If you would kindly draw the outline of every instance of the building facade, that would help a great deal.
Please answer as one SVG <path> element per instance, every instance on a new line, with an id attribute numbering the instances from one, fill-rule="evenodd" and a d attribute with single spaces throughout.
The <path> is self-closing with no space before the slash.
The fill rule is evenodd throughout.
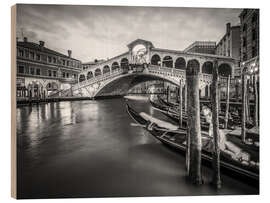
<path id="1" fill-rule="evenodd" d="M 219 55 L 231 57 L 235 59 L 240 61 L 240 47 L 241 43 L 240 38 L 240 25 L 235 26 L 231 26 L 230 22 L 229 24 L 228 22 L 226 25 L 226 32 L 222 38 L 219 42 L 216 47 L 216 54 Z"/>
<path id="2" fill-rule="evenodd" d="M 184 48 L 184 52 L 203 53 L 201 54 L 215 54 L 216 44 L 216 42 L 210 41 L 196 41 L 190 45 L 185 49 Z"/>
<path id="3" fill-rule="evenodd" d="M 240 33 L 241 39 L 241 54 L 240 58 L 242 66 L 248 66 L 255 63 L 255 61 L 258 65 L 259 55 L 259 9 L 243 9 L 239 16 L 241 25 Z"/>
<path id="4" fill-rule="evenodd" d="M 40 40 L 39 44 L 28 41 L 26 37 L 22 41 L 17 40 L 17 98 L 24 97 L 33 97 L 37 98 L 49 96 L 51 93 L 59 92 L 64 89 L 70 88 L 70 86 L 78 81 L 78 75 L 81 71 L 81 63 L 79 60 L 72 58 L 72 51 L 68 49 L 68 55 L 65 55 L 45 47 L 45 42 Z"/>

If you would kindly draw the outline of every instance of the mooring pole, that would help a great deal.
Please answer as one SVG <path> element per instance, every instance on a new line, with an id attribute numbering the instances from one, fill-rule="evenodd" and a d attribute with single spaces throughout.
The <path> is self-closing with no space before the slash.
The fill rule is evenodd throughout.
<path id="1" fill-rule="evenodd" d="M 254 109 L 254 124 L 257 128 L 259 126 L 258 121 L 258 91 L 257 86 L 256 75 L 254 75 L 253 89 L 254 91 L 254 106 L 255 104 Z"/>
<path id="2" fill-rule="evenodd" d="M 169 102 L 169 97 L 170 91 L 169 86 L 167 86 L 167 102 Z"/>
<path id="3" fill-rule="evenodd" d="M 220 140 L 219 129 L 219 90 L 218 83 L 219 85 L 218 67 L 218 64 L 216 60 L 214 63 L 213 74 L 212 91 L 211 95 L 212 111 L 212 127 L 210 123 L 210 128 L 213 127 L 213 138 L 214 148 L 212 152 L 212 162 L 213 170 L 214 170 L 212 182 L 216 187 L 217 188 L 221 188 L 220 168 L 220 151 L 219 144 Z M 228 89 L 229 89 L 227 86 L 227 93 L 229 92 Z M 228 102 L 226 108 L 227 111 L 228 106 Z M 228 84 L 229 82 L 230 81 L 228 77 Z M 228 95 L 227 98 L 228 100 Z"/>
<path id="4" fill-rule="evenodd" d="M 179 90 L 178 94 L 179 92 L 179 123 L 181 129 L 182 126 L 182 82 L 180 78 Z"/>
<path id="5" fill-rule="evenodd" d="M 250 84 L 250 76 L 248 76 L 249 78 L 247 79 L 246 86 L 246 90 L 247 88 L 246 93 L 246 119 L 249 123 L 250 121 L 250 88 L 249 90 Z"/>
<path id="6" fill-rule="evenodd" d="M 187 158 L 190 158 L 189 165 L 189 176 L 191 180 L 194 184 L 202 184 L 201 169 L 201 152 L 202 144 L 201 135 L 200 116 L 200 112 L 199 89 L 199 83 L 200 81 L 199 68 L 197 65 L 196 61 L 190 61 L 190 64 L 188 64 L 186 72 L 187 85 L 188 105 L 188 134 L 190 141 L 188 144 L 188 148 L 190 151 Z"/>
<path id="7" fill-rule="evenodd" d="M 229 105 L 230 99 L 230 74 L 227 79 L 227 85 L 226 100 L 226 104 L 225 119 L 225 129 L 229 128 L 228 127 L 229 110 L 229 107 L 230 103 Z"/>
<path id="8" fill-rule="evenodd" d="M 246 136 L 246 78 L 245 76 L 246 68 L 243 69 L 242 78 L 242 112 L 241 129 L 242 127 L 241 132 L 242 142 L 245 142 Z"/>
<path id="9" fill-rule="evenodd" d="M 185 111 L 187 115 L 187 82 L 185 85 L 185 91 L 184 89 L 185 93 L 184 91 L 185 97 L 184 95 L 185 101 Z"/>

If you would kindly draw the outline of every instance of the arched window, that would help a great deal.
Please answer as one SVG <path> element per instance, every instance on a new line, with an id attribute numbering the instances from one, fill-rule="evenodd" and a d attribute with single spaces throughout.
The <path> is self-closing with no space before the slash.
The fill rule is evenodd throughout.
<path id="1" fill-rule="evenodd" d="M 82 73 L 79 77 L 79 82 L 85 81 L 85 75 L 83 74 Z"/>
<path id="2" fill-rule="evenodd" d="M 231 75 L 232 71 L 231 66 L 225 63 L 224 63 L 220 65 L 219 64 L 218 71 L 220 76 L 225 77 L 229 77 L 227 76 Z"/>
<path id="3" fill-rule="evenodd" d="M 212 74 L 213 68 L 213 63 L 210 61 L 208 61 L 204 63 L 202 67 L 202 73 L 211 74 Z"/>
<path id="4" fill-rule="evenodd" d="M 118 62 L 113 62 L 112 67 L 112 72 L 120 68 Z"/>
<path id="5" fill-rule="evenodd" d="M 195 59 L 191 59 L 193 60 L 189 60 L 187 64 L 187 69 L 189 69 L 191 67 L 195 68 L 195 71 L 196 69 L 199 73 L 200 71 L 200 66 L 199 62 Z"/>
<path id="6" fill-rule="evenodd" d="M 124 70 L 128 69 L 129 65 L 129 62 L 127 58 L 122 58 L 120 64 L 121 68 Z"/>
<path id="7" fill-rule="evenodd" d="M 186 62 L 184 58 L 180 57 L 176 59 L 175 64 L 175 68 L 177 69 L 181 69 L 185 70 L 186 68 Z"/>
<path id="8" fill-rule="evenodd" d="M 107 65 L 103 67 L 103 74 L 109 73 L 110 71 L 110 69 L 108 65 Z"/>
<path id="9" fill-rule="evenodd" d="M 173 61 L 171 56 L 165 56 L 163 59 L 163 66 L 165 67 L 172 68 L 173 66 Z"/>
<path id="10" fill-rule="evenodd" d="M 93 76 L 93 74 L 90 70 L 87 74 L 87 80 L 91 79 Z"/>
<path id="11" fill-rule="evenodd" d="M 95 71 L 95 77 L 99 76 L 100 74 L 101 76 L 101 71 L 98 67 Z"/>
<path id="12" fill-rule="evenodd" d="M 156 54 L 152 56 L 151 60 L 151 64 L 154 65 L 159 65 L 161 60 L 160 56 Z"/>

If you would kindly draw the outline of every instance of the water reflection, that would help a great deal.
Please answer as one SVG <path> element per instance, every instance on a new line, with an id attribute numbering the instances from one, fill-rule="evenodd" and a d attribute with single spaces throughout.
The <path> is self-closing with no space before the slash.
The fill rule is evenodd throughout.
<path id="1" fill-rule="evenodd" d="M 179 188 L 183 187 L 183 182 L 179 181 L 179 177 L 185 176 L 184 158 L 164 147 L 142 128 L 132 126 L 133 121 L 126 112 L 124 99 L 111 99 L 113 100 L 89 101 L 81 101 L 41 104 L 37 106 L 17 108 L 18 178 L 18 194 L 22 197 L 64 197 L 61 195 L 82 197 L 107 196 L 123 196 L 160 195 L 164 194 L 171 195 L 181 195 Z M 139 111 L 143 111 L 163 120 L 168 120 L 164 115 L 152 109 L 148 101 L 135 101 L 129 100 L 130 105 Z M 238 190 L 248 194 L 255 191 L 243 185 L 238 186 Z M 223 193 L 230 194 L 237 192 L 228 187 Z M 211 194 L 216 193 L 207 187 L 202 193 Z M 184 194 L 188 194 L 187 189 Z"/>

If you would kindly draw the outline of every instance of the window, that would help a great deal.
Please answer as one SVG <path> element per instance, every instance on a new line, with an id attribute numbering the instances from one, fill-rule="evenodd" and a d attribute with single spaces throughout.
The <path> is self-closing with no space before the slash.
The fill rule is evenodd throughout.
<path id="1" fill-rule="evenodd" d="M 51 77 L 52 75 L 52 71 L 50 70 L 48 70 L 48 76 Z"/>
<path id="2" fill-rule="evenodd" d="M 33 75 L 35 74 L 35 70 L 32 66 L 30 69 L 30 74 Z"/>
<path id="3" fill-rule="evenodd" d="M 65 60 L 62 60 L 62 65 L 66 66 L 65 65 Z"/>
<path id="4" fill-rule="evenodd" d="M 246 47 L 246 37 L 243 37 L 243 47 Z"/>
<path id="5" fill-rule="evenodd" d="M 68 67 L 70 62 L 68 61 L 67 61 L 67 65 Z"/>
<path id="6" fill-rule="evenodd" d="M 246 61 L 247 59 L 247 54 L 245 53 L 243 53 L 243 61 Z"/>
<path id="7" fill-rule="evenodd" d="M 36 60 L 40 60 L 41 58 L 40 54 L 36 54 Z"/>
<path id="8" fill-rule="evenodd" d="M 41 55 L 42 61 L 47 62 L 47 56 L 45 55 Z"/>
<path id="9" fill-rule="evenodd" d="M 255 46 L 253 46 L 252 49 L 252 58 L 256 56 L 257 56 L 257 50 Z"/>
<path id="10" fill-rule="evenodd" d="M 66 73 L 66 77 L 69 78 L 69 73 Z"/>
<path id="11" fill-rule="evenodd" d="M 36 70 L 36 75 L 40 75 L 40 69 L 38 67 Z"/>
<path id="12" fill-rule="evenodd" d="M 254 28 L 252 31 L 252 40 L 256 40 L 256 36 L 257 38 L 256 34 L 256 30 Z"/>
<path id="13" fill-rule="evenodd" d="M 55 71 L 53 71 L 53 77 L 57 77 L 57 72 Z"/>
<path id="14" fill-rule="evenodd" d="M 19 66 L 18 71 L 19 74 L 24 74 L 24 66 Z"/>
<path id="15" fill-rule="evenodd" d="M 34 60 L 34 52 L 30 52 L 30 59 Z"/>
<path id="16" fill-rule="evenodd" d="M 247 27 L 246 22 L 243 26 L 242 30 L 244 33 L 247 29 Z"/>
<path id="17" fill-rule="evenodd" d="M 62 72 L 62 77 L 65 78 L 65 72 Z"/>
<path id="18" fill-rule="evenodd" d="M 48 56 L 48 62 L 51 63 L 52 61 L 52 57 L 50 56 Z"/>
<path id="19" fill-rule="evenodd" d="M 19 49 L 19 55 L 20 57 L 24 57 L 24 50 L 23 49 Z"/>
<path id="20" fill-rule="evenodd" d="M 252 17 L 252 23 L 255 23 L 257 20 L 257 13 L 254 13 Z"/>
<path id="21" fill-rule="evenodd" d="M 57 61 L 55 57 L 53 57 L 53 63 L 56 63 Z"/>
<path id="22" fill-rule="evenodd" d="M 29 58 L 29 51 L 27 50 L 25 50 L 25 57 L 28 58 Z"/>

